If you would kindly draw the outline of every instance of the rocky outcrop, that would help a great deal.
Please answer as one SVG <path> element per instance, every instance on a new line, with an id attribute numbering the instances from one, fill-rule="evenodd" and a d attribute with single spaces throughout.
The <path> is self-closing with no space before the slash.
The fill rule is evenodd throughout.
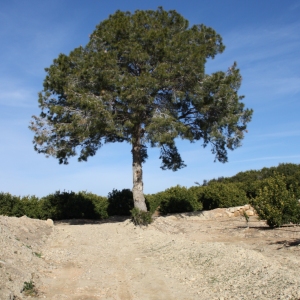
<path id="1" fill-rule="evenodd" d="M 226 208 L 218 208 L 213 210 L 205 211 L 201 211 L 185 213 L 177 214 L 178 215 L 182 218 L 187 217 L 191 220 L 195 219 L 196 220 L 205 220 L 221 218 L 231 218 L 244 216 L 244 212 L 249 216 L 253 216 L 257 215 L 255 209 L 251 206 L 247 204 L 248 205 L 234 207 Z"/>

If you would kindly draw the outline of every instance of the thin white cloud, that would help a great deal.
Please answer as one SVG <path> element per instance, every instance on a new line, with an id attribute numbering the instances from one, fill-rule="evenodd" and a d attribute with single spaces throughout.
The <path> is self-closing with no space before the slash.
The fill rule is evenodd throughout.
<path id="1" fill-rule="evenodd" d="M 252 76 L 249 74 L 245 74 L 246 79 L 244 80 L 247 90 L 247 94 L 264 94 L 264 101 L 268 100 L 273 100 L 278 98 L 282 98 L 282 96 L 294 96 L 300 93 L 300 77 L 279 77 L 281 76 L 275 77 L 273 73 L 268 77 L 263 76 L 259 77 Z M 293 101 L 293 99 L 283 101 L 285 102 L 280 103 L 286 105 L 289 100 Z M 261 98 L 257 98 L 257 101 L 261 102 Z"/>
<path id="2" fill-rule="evenodd" d="M 260 28 L 245 28 L 237 29 L 224 35 L 223 39 L 226 46 L 225 52 L 221 55 L 217 56 L 215 60 L 209 61 L 210 66 L 216 69 L 220 69 L 220 62 L 222 67 L 228 68 L 236 59 L 238 64 L 247 66 L 248 65 L 253 68 L 253 63 L 259 62 L 259 64 L 265 66 L 266 64 L 273 63 L 278 66 L 278 60 L 274 61 L 273 58 L 278 58 L 282 62 L 290 61 L 290 57 L 284 57 L 284 55 L 290 54 L 297 54 L 300 46 L 300 38 L 299 34 L 300 26 L 300 22 L 283 26 L 264 28 L 266 27 Z M 293 61 L 295 64 L 300 62 L 299 56 L 295 55 Z"/>
<path id="3" fill-rule="evenodd" d="M 224 70 L 231 65 L 233 61 L 237 61 L 239 67 L 243 78 L 241 93 L 246 95 L 245 101 L 259 104 L 258 109 L 263 109 L 263 106 L 269 101 L 273 101 L 273 105 L 282 105 L 284 102 L 274 102 L 274 100 L 286 97 L 285 104 L 289 101 L 296 101 L 294 97 L 300 93 L 300 77 L 299 73 L 300 65 L 300 58 L 299 54 L 300 44 L 300 22 L 283 26 L 281 25 L 271 27 L 241 28 L 224 35 L 224 43 L 227 44 L 227 48 L 223 54 L 219 56 L 213 61 L 208 62 L 208 71 Z"/>
<path id="4" fill-rule="evenodd" d="M 34 91 L 31 86 L 27 88 L 24 83 L 17 79 L 12 78 L 10 79 L 6 79 L 0 78 L 0 106 L 25 107 L 32 107 L 37 106 L 37 91 Z"/>
<path id="5" fill-rule="evenodd" d="M 300 130 L 291 130 L 287 131 L 275 132 L 271 133 L 261 134 L 256 135 L 256 138 L 276 138 L 291 137 L 300 136 Z"/>
<path id="6" fill-rule="evenodd" d="M 228 45 L 225 51 L 232 51 L 242 48 L 251 52 L 253 48 L 262 48 L 266 50 L 271 54 L 278 54 L 285 49 L 290 47 L 289 44 L 292 43 L 299 43 L 299 29 L 300 23 L 293 23 L 285 26 L 279 25 L 277 27 L 273 25 L 269 27 L 256 27 L 238 29 L 227 34 L 224 37 L 225 44 Z M 276 45 L 276 47 L 269 47 Z"/>
<path id="7" fill-rule="evenodd" d="M 289 8 L 291 10 L 296 10 L 300 8 L 300 2 L 296 2 L 292 4 Z"/>
<path id="8" fill-rule="evenodd" d="M 67 55 L 71 50 L 78 46 L 82 35 L 78 35 L 78 28 L 83 24 L 80 25 L 81 17 L 73 18 L 68 18 L 58 21 L 57 18 L 59 18 L 55 13 L 51 13 L 51 9 L 55 11 L 61 4 L 54 0 L 51 4 L 47 4 L 47 15 L 45 12 L 41 13 L 35 6 L 45 6 L 42 4 L 21 4 L 23 10 L 19 7 L 15 12 L 14 8 L 14 4 L 5 9 L 5 14 L 1 13 L 0 24 L 0 32 L 1 46 L 0 53 L 2 68 L 6 73 L 14 74 L 18 73 L 18 76 L 30 75 L 35 77 L 40 76 L 44 76 L 44 68 L 49 66 L 56 57 L 62 52 L 66 52 Z"/>
<path id="9" fill-rule="evenodd" d="M 286 161 L 291 160 L 300 159 L 300 155 L 289 155 L 285 156 L 268 156 L 255 158 L 242 160 L 234 160 L 230 162 L 233 163 L 240 163 L 249 162 L 260 161 L 273 160 L 277 160 Z"/>
<path id="10" fill-rule="evenodd" d="M 32 94 L 29 90 L 17 89 L 19 90 L 11 91 L 1 91 L 0 94 L 0 105 L 4 106 L 23 107 L 29 107 L 34 106 L 30 103 L 29 99 L 32 98 Z"/>

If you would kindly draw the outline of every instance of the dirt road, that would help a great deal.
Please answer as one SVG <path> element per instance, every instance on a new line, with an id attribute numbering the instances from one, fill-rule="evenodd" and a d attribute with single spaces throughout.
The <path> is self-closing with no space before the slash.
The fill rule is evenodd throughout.
<path id="1" fill-rule="evenodd" d="M 260 299 L 300 299 L 300 227 L 287 227 L 271 230 L 255 217 L 251 217 L 248 229 L 243 218 L 223 218 L 207 220 L 186 215 L 176 215 L 165 217 L 158 217 L 153 224 L 145 228 L 135 227 L 128 219 L 116 218 L 101 222 L 81 221 L 74 220 L 55 223 L 52 232 L 41 246 L 41 261 L 34 275 L 39 294 L 35 299 L 80 299 L 84 300 L 95 299 L 145 300 L 156 299 Z M 17 297 L 24 297 L 23 293 Z"/>
<path id="2" fill-rule="evenodd" d="M 45 260 L 52 264 L 53 268 L 46 278 L 42 279 L 44 285 L 41 290 L 47 298 L 54 299 L 198 299 L 254 299 L 291 299 L 300 296 L 300 246 L 292 246 L 300 242 L 300 228 L 287 227 L 277 230 L 270 230 L 255 219 L 250 224 L 250 228 L 246 229 L 244 220 L 240 218 L 221 220 L 191 220 L 177 216 L 159 218 L 147 228 L 136 227 L 128 220 L 96 224 L 85 224 L 71 225 L 67 223 L 56 224 L 54 235 L 44 254 Z"/>

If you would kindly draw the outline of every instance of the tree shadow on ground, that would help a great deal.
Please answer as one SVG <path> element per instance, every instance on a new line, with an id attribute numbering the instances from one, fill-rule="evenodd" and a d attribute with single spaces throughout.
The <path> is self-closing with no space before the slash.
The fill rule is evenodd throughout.
<path id="1" fill-rule="evenodd" d="M 109 223 L 115 223 L 124 222 L 132 219 L 128 216 L 112 216 L 106 219 L 95 220 L 93 219 L 71 219 L 59 220 L 55 220 L 54 223 L 56 225 L 65 225 L 63 224 L 72 225 L 93 225 Z"/>
<path id="2" fill-rule="evenodd" d="M 300 247 L 300 238 L 294 238 L 290 240 L 283 240 L 271 243 L 268 244 L 273 245 L 282 245 L 282 247 L 277 248 L 277 250 L 282 249 L 284 247 Z"/>

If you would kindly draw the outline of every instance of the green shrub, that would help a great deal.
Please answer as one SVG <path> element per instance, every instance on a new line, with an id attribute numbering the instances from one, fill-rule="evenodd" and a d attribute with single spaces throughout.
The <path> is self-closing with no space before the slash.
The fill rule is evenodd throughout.
<path id="1" fill-rule="evenodd" d="M 224 183 L 214 182 L 203 188 L 205 189 L 201 195 L 201 199 L 203 206 L 203 210 L 209 210 L 217 208 L 225 208 L 239 206 L 247 204 L 249 201 L 244 190 L 240 188 L 237 184 L 233 183 Z"/>
<path id="2" fill-rule="evenodd" d="M 240 182 L 248 184 L 255 181 L 259 181 L 273 176 L 275 171 L 275 173 L 277 173 L 282 174 L 287 177 L 292 177 L 297 173 L 300 171 L 300 164 L 285 163 L 281 163 L 276 167 L 263 168 L 259 170 L 250 170 L 242 172 L 240 172 L 233 176 L 223 179 L 227 182 L 231 182 L 233 183 Z"/>
<path id="3" fill-rule="evenodd" d="M 3 215 L 20 217 L 24 215 L 31 218 L 44 219 L 50 218 L 54 220 L 65 219 L 83 218 L 88 219 L 103 219 L 108 217 L 107 209 L 108 205 L 107 198 L 95 195 L 91 193 L 83 192 L 76 193 L 72 192 L 62 192 L 58 191 L 40 199 L 34 196 L 28 196 L 22 197 L 13 196 L 8 193 L 0 193 L 0 215 Z"/>
<path id="4" fill-rule="evenodd" d="M 291 190 L 297 199 L 300 199 L 300 170 L 292 175 L 286 177 L 286 180 L 288 188 L 289 189 Z"/>
<path id="5" fill-rule="evenodd" d="M 157 210 L 159 209 L 161 202 L 161 197 L 158 195 L 161 193 L 156 193 L 158 194 L 151 194 L 145 195 L 146 202 L 147 208 L 148 211 L 152 214 Z"/>
<path id="6" fill-rule="evenodd" d="M 5 193 L 1 192 L 0 195 L 0 215 L 10 216 L 14 216 L 13 213 L 13 209 L 17 204 L 20 200 L 20 197 L 14 196 L 8 193 Z"/>
<path id="7" fill-rule="evenodd" d="M 251 203 L 259 215 L 260 219 L 266 220 L 267 224 L 271 227 L 278 227 L 284 224 L 293 223 L 300 223 L 300 206 L 298 201 L 295 197 L 293 193 L 292 189 L 288 189 L 286 185 L 286 177 L 283 175 L 275 173 L 273 176 L 262 181 L 261 187 L 258 191 L 258 195 L 250 201 Z"/>
<path id="8" fill-rule="evenodd" d="M 60 191 L 58 191 L 54 194 L 50 194 L 40 199 L 41 204 L 40 202 L 41 208 L 41 219 L 52 219 L 54 220 L 63 219 L 63 206 L 59 203 L 63 201 L 60 195 Z"/>
<path id="9" fill-rule="evenodd" d="M 33 296 L 33 297 L 38 295 L 38 292 L 33 281 L 31 279 L 30 282 L 24 282 L 24 286 L 23 287 L 22 292 L 24 292 L 25 296 Z"/>
<path id="10" fill-rule="evenodd" d="M 273 174 L 274 172 L 274 171 L 279 174 L 283 174 L 286 177 L 292 176 L 292 177 L 298 173 L 299 175 L 300 169 L 300 164 L 286 163 L 281 163 L 276 167 L 271 168 L 269 169 L 273 169 Z"/>
<path id="11" fill-rule="evenodd" d="M 20 200 L 16 202 L 12 210 L 12 215 L 18 217 L 25 215 L 30 218 L 40 219 L 42 214 L 41 211 L 41 204 L 39 198 L 38 198 L 34 196 L 26 196 L 18 199 Z"/>
<path id="12" fill-rule="evenodd" d="M 103 219 L 108 218 L 108 201 L 106 197 L 99 196 L 91 193 L 83 192 L 79 192 L 78 194 L 86 199 L 87 199 L 93 203 L 94 209 L 94 214 L 96 218 Z"/>
<path id="13" fill-rule="evenodd" d="M 137 208 L 134 208 L 130 211 L 133 223 L 136 225 L 142 226 L 142 225 L 146 226 L 152 222 L 152 216 L 151 212 L 146 212 L 142 211 Z"/>
<path id="14" fill-rule="evenodd" d="M 110 216 L 113 215 L 128 215 L 128 217 L 131 213 L 130 212 L 133 208 L 134 207 L 133 196 L 132 191 L 128 189 L 124 189 L 120 191 L 115 189 L 114 188 L 112 192 L 108 194 L 108 213 Z"/>
<path id="15" fill-rule="evenodd" d="M 159 209 L 162 214 L 175 213 L 187 212 L 201 210 L 203 205 L 199 202 L 198 202 L 197 198 L 194 193 L 185 187 L 184 187 L 178 185 L 170 188 L 162 192 L 156 194 L 157 200 L 155 201 L 160 202 L 160 209 Z"/>
<path id="16" fill-rule="evenodd" d="M 94 194 L 85 192 L 73 193 L 75 192 L 62 192 L 58 191 L 54 194 L 51 194 L 41 199 L 42 219 L 50 218 L 54 220 L 67 219 L 100 219 L 108 217 L 107 210 L 107 206 L 108 204 L 106 198 L 98 196 Z"/>
<path id="17" fill-rule="evenodd" d="M 31 218 L 40 218 L 41 216 L 41 206 L 38 198 L 34 196 L 26 196 L 24 197 L 14 196 L 8 193 L 0 193 L 0 215 L 2 215 L 20 217 L 24 215 Z"/>
<path id="18" fill-rule="evenodd" d="M 280 174 L 284 176 L 284 180 L 286 185 L 286 189 L 291 190 L 297 199 L 300 199 L 300 171 L 296 172 L 291 175 L 287 176 L 282 173 L 281 173 L 274 171 L 270 175 L 270 177 L 265 178 L 261 180 L 256 180 L 251 182 L 245 182 L 239 183 L 241 187 L 246 193 L 248 198 L 250 199 L 254 198 L 259 195 L 258 194 L 259 190 L 264 186 L 264 182 L 267 178 L 271 178 L 275 176 L 277 175 L 275 174 Z"/>
<path id="19" fill-rule="evenodd" d="M 189 188 L 189 191 L 193 193 L 197 199 L 201 206 L 202 204 L 202 199 L 205 192 L 206 186 L 193 186 Z"/>
<path id="20" fill-rule="evenodd" d="M 256 197 L 259 189 L 261 185 L 262 181 L 260 180 L 254 180 L 254 181 L 238 183 L 235 184 L 238 184 L 240 188 L 241 189 L 245 192 L 247 197 L 249 200 Z"/>

